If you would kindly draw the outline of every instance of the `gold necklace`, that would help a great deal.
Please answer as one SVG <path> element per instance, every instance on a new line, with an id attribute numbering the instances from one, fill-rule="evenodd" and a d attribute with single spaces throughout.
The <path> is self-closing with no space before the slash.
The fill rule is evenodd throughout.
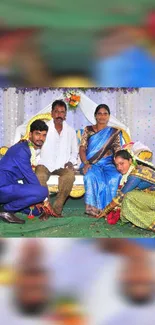
<path id="1" fill-rule="evenodd" d="M 121 186 L 123 187 L 124 185 L 127 181 L 128 177 L 133 170 L 134 168 L 135 170 L 135 165 L 132 164 L 129 168 L 128 172 L 125 174 L 123 176 L 121 180 L 120 185 Z"/>
<path id="2" fill-rule="evenodd" d="M 30 149 L 31 155 L 31 165 L 33 170 L 35 171 L 36 165 L 37 167 L 36 156 L 36 151 L 32 142 L 30 141 L 28 141 L 28 145 Z"/>

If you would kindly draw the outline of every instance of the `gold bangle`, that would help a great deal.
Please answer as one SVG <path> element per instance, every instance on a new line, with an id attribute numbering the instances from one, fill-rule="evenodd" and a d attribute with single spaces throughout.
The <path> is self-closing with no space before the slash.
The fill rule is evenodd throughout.
<path id="1" fill-rule="evenodd" d="M 90 161 L 86 160 L 83 162 L 85 166 L 86 165 L 90 163 L 88 162 Z"/>
<path id="2" fill-rule="evenodd" d="M 112 211 L 112 210 L 111 206 L 108 205 L 104 210 L 103 212 L 107 215 L 108 214 Z"/>

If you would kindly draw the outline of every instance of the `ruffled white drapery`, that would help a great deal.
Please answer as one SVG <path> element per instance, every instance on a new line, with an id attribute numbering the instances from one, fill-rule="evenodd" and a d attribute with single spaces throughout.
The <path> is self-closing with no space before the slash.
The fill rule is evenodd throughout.
<path id="1" fill-rule="evenodd" d="M 96 108 L 98 104 L 96 103 L 87 96 L 82 92 L 80 92 L 81 100 L 80 98 L 80 103 L 78 108 L 78 112 L 80 110 L 87 121 L 86 122 L 86 126 L 89 122 L 89 124 L 95 124 L 95 120 L 94 113 Z M 129 129 L 126 125 L 122 123 L 115 117 L 111 114 L 110 118 L 109 125 L 112 126 L 124 129 L 127 133 L 130 133 Z M 21 136 L 25 134 L 28 120 L 27 121 L 18 127 L 16 131 L 14 142 L 15 144 L 21 137 Z M 58 96 L 54 95 L 52 102 L 51 102 L 45 107 L 38 112 L 37 114 L 43 114 L 49 112 L 51 112 L 51 108 L 52 104 L 53 101 L 57 99 L 64 99 L 64 95 L 63 92 Z M 75 124 L 71 120 L 76 117 L 75 116 L 76 112 L 69 112 L 67 119 L 69 124 Z M 34 116 L 36 115 L 35 113 Z"/>
<path id="2" fill-rule="evenodd" d="M 81 93 L 81 101 L 79 107 L 76 112 L 68 111 L 67 118 L 67 123 L 76 129 L 83 128 L 91 123 L 94 123 L 94 111 L 97 105 L 101 103 L 107 104 L 110 108 L 112 114 L 110 123 L 111 122 L 115 127 L 118 120 L 119 126 L 126 125 L 125 129 L 130 128 L 131 137 L 133 141 L 139 141 L 145 144 L 155 153 L 155 137 L 154 133 L 155 127 L 155 88 L 142 88 L 137 92 L 124 94 L 122 91 L 109 93 L 105 91 L 100 92 L 96 92 L 89 90 L 85 93 Z M 63 98 L 63 90 L 50 90 L 45 93 L 40 93 L 37 89 L 23 94 L 20 91 L 17 95 L 15 88 L 10 88 L 6 91 L 0 90 L 0 146 L 4 145 L 9 146 L 11 145 L 19 139 L 20 135 L 25 133 L 27 123 L 34 115 L 51 110 L 51 103 L 56 99 Z"/>
<path id="3" fill-rule="evenodd" d="M 4 145 L 9 146 L 13 143 L 13 141 L 16 129 L 20 123 L 21 124 L 23 122 L 24 114 L 24 108 L 23 110 L 24 104 L 24 98 L 22 94 L 21 93 L 17 94 L 15 88 L 10 88 L 6 91 L 2 91 L 4 90 L 0 89 L 0 141 L 0 146 Z"/>

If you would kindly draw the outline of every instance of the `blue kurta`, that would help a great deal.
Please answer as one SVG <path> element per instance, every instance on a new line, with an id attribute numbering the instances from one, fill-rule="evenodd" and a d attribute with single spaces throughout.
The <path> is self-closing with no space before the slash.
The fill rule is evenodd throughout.
<path id="1" fill-rule="evenodd" d="M 32 205 L 42 202 L 48 195 L 48 189 L 40 185 L 39 181 L 37 177 L 33 171 L 31 165 L 31 152 L 27 142 L 22 142 L 16 144 L 9 149 L 5 155 L 0 161 L 0 204 L 3 204 L 5 211 L 11 212 L 15 212 L 20 211 Z M 18 183 L 19 179 L 23 181 L 23 185 Z"/>

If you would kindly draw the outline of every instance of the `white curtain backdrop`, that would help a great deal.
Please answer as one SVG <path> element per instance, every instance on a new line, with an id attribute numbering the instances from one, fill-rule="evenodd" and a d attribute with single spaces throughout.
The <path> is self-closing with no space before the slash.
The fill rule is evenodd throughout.
<path id="1" fill-rule="evenodd" d="M 8 90 L 3 92 L 3 135 L 2 133 L 3 138 L 3 142 L 2 144 L 9 146 L 13 143 L 13 141 L 16 129 L 19 124 L 23 123 L 24 115 L 24 97 L 21 93 L 19 94 L 16 93 L 16 89 L 14 88 L 9 88 Z"/>
<path id="2" fill-rule="evenodd" d="M 128 94 L 124 95 L 121 91 L 117 97 L 116 114 L 117 118 L 121 120 L 123 124 L 124 123 L 129 126 L 133 141 L 137 141 L 139 140 L 149 146 L 153 150 L 155 151 L 155 88 L 141 88 L 138 93 Z"/>
<path id="3" fill-rule="evenodd" d="M 124 124 L 128 126 L 130 130 L 132 141 L 139 141 L 148 146 L 154 153 L 154 160 L 155 158 L 155 132 L 154 134 L 155 126 L 155 88 L 142 88 L 137 92 L 124 94 L 122 91 L 110 93 L 105 91 L 99 92 L 89 90 L 84 94 L 87 96 L 97 104 L 104 103 L 110 106 L 111 114 Z M 0 146 L 4 145 L 8 146 L 13 145 L 16 128 L 23 123 L 25 123 L 33 116 L 42 110 L 57 98 L 62 98 L 62 90 L 50 90 L 45 93 L 41 93 L 37 90 L 30 91 L 23 94 L 20 91 L 17 95 L 15 88 L 10 88 L 6 91 L 0 90 Z M 76 112 L 68 111 L 67 122 L 76 129 L 85 127 L 86 125 L 90 124 L 89 112 L 85 117 L 82 111 L 86 107 L 79 107 Z M 91 106 L 89 110 L 93 110 Z"/>

